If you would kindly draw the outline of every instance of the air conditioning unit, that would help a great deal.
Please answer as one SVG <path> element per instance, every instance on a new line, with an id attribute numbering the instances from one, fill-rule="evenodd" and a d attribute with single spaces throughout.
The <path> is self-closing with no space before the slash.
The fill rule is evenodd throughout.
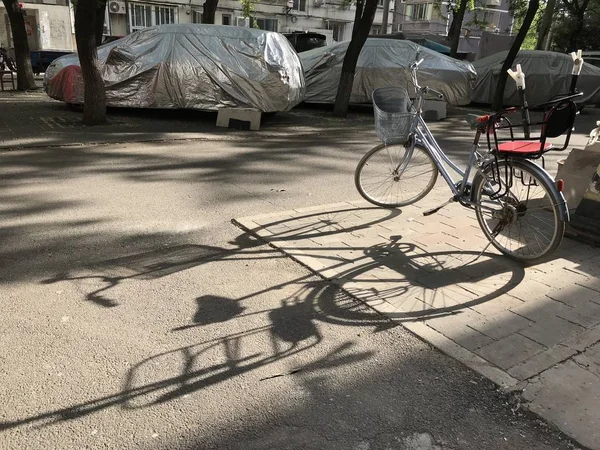
<path id="1" fill-rule="evenodd" d="M 250 26 L 250 19 L 247 17 L 242 17 L 240 16 L 235 18 L 235 25 L 239 27 L 244 27 L 249 28 Z"/>
<path id="2" fill-rule="evenodd" d="M 126 14 L 126 9 L 125 2 L 121 1 L 109 1 L 108 6 L 109 12 L 113 14 Z"/>

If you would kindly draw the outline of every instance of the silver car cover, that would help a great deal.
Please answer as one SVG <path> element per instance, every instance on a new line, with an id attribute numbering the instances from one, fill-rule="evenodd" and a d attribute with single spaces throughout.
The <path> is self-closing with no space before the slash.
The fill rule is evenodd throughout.
<path id="1" fill-rule="evenodd" d="M 177 24 L 152 27 L 137 31 L 123 38 L 98 48 L 98 54 L 109 106 L 149 108 L 187 108 L 205 110 L 215 110 L 226 107 L 252 107 L 265 112 L 288 111 L 303 100 L 305 89 L 304 76 L 299 58 L 288 40 L 281 34 L 242 27 L 195 24 Z M 78 58 L 76 54 L 62 57 L 53 62 L 47 70 L 44 81 L 46 91 L 50 97 L 73 104 L 83 104 L 83 83 Z"/>
<path id="2" fill-rule="evenodd" d="M 468 105 L 471 101 L 471 95 L 477 74 L 471 64 L 451 58 L 407 40 L 368 38 L 358 59 L 350 103 L 370 103 L 373 89 L 391 86 L 400 86 L 408 89 L 409 93 L 414 93 L 409 66 L 417 57 L 425 59 L 418 69 L 418 81 L 423 86 L 429 86 L 444 93 L 447 103 L 454 105 Z M 334 103 L 341 74 L 342 66 L 349 42 L 342 42 L 334 45 L 311 50 L 300 54 L 306 79 L 306 92 L 305 101 L 311 103 Z"/>
<path id="3" fill-rule="evenodd" d="M 519 63 L 525 75 L 526 98 L 530 106 L 546 102 L 558 96 L 567 94 L 570 86 L 573 63 L 571 55 L 545 51 L 520 51 L 514 61 L 513 70 Z M 491 104 L 501 69 L 508 52 L 504 51 L 476 61 L 473 63 L 478 73 L 478 77 L 472 100 L 478 103 Z M 576 99 L 577 103 L 600 104 L 600 69 L 586 63 L 584 58 L 584 64 L 577 85 L 577 90 L 583 93 L 583 97 Z M 505 89 L 503 103 L 507 106 L 520 106 L 520 102 L 515 84 L 512 79 L 508 78 Z"/>

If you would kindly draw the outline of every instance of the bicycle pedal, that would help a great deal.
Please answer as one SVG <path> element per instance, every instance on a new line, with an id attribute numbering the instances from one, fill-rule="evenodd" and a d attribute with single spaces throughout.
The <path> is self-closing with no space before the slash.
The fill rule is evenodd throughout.
<path id="1" fill-rule="evenodd" d="M 423 216 L 428 216 L 438 212 L 440 210 L 449 204 L 455 201 L 454 197 L 437 207 L 423 212 Z"/>

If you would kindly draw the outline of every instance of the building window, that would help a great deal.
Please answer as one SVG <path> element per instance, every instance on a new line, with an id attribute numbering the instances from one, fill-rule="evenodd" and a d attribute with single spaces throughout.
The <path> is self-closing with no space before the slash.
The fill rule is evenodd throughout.
<path id="1" fill-rule="evenodd" d="M 156 25 L 160 25 L 178 23 L 177 8 L 173 7 L 148 5 L 136 3 L 129 3 L 128 16 L 130 30 L 131 32 L 148 27 Z"/>
<path id="2" fill-rule="evenodd" d="M 277 32 L 277 21 L 278 20 L 274 19 L 257 18 L 256 23 L 258 27 L 259 28 L 263 30 Z"/>
<path id="3" fill-rule="evenodd" d="M 347 24 L 343 23 L 330 22 L 330 24 L 329 29 L 333 31 L 333 40 L 337 42 L 342 42 L 344 39 L 344 30 L 346 25 Z"/>
<path id="4" fill-rule="evenodd" d="M 293 5 L 292 9 L 294 10 L 301 11 L 306 11 L 306 0 L 293 0 Z"/>
<path id="5" fill-rule="evenodd" d="M 156 25 L 160 25 L 177 23 L 176 16 L 177 12 L 176 8 L 160 6 L 156 6 L 155 9 L 156 21 Z"/>
<path id="6" fill-rule="evenodd" d="M 423 21 L 429 19 L 429 4 L 425 3 L 421 3 L 417 4 L 406 4 L 406 16 L 412 21 Z"/>
<path id="7" fill-rule="evenodd" d="M 222 25 L 231 25 L 231 15 L 222 15 Z"/>
<path id="8" fill-rule="evenodd" d="M 377 26 L 372 26 L 371 30 L 371 34 L 376 35 L 377 35 L 381 34 L 382 30 L 382 26 L 380 25 L 375 25 Z"/>
<path id="9" fill-rule="evenodd" d="M 129 4 L 129 17 L 130 29 L 132 32 L 147 27 L 152 26 L 151 15 L 151 6 L 138 4 Z"/>
<path id="10" fill-rule="evenodd" d="M 192 23 L 198 24 L 202 23 L 202 11 L 192 10 Z"/>
<path id="11" fill-rule="evenodd" d="M 384 0 L 378 0 L 378 5 L 379 7 L 383 7 L 384 5 Z"/>

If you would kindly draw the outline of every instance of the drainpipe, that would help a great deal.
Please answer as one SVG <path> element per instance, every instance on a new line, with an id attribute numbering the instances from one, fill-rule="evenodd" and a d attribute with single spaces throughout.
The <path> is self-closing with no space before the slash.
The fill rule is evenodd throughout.
<path id="1" fill-rule="evenodd" d="M 382 28 L 382 34 L 388 34 L 388 29 L 387 31 L 388 26 L 389 8 L 390 4 L 390 0 L 384 0 L 383 7 Z"/>

